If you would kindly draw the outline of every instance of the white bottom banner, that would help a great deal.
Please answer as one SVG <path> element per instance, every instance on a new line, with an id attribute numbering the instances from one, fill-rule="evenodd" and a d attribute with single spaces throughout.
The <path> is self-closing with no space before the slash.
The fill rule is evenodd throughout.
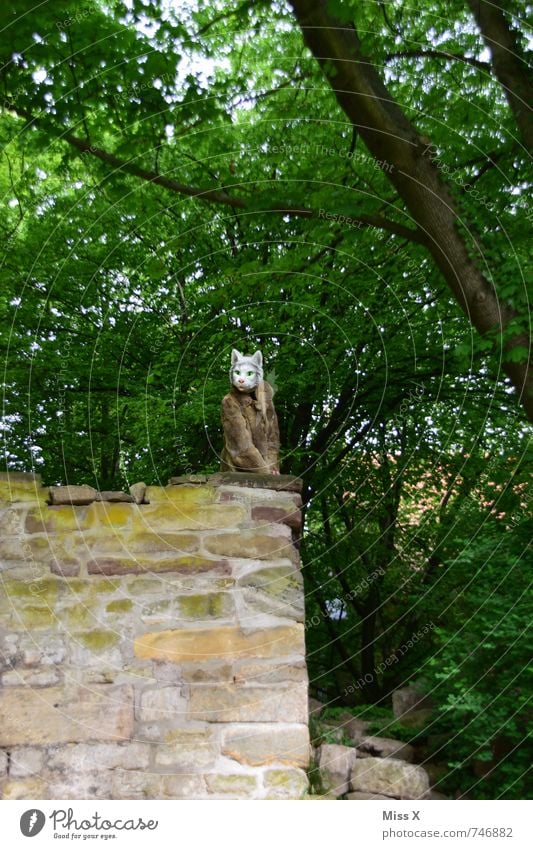
<path id="1" fill-rule="evenodd" d="M 1 803 L 2 843 L 6 848 L 31 846 L 35 849 L 72 844 L 115 847 L 122 849 L 129 847 L 166 846 L 178 847 L 188 842 L 201 849 L 212 844 L 219 849 L 284 849 L 291 846 L 327 847 L 335 845 L 343 848 L 404 847 L 504 847 L 520 849 L 533 845 L 530 823 L 531 803 L 526 801 L 378 801 L 360 801 L 355 805 L 333 805 L 332 801 L 310 800 L 303 802 L 275 801 L 5 801 Z"/>

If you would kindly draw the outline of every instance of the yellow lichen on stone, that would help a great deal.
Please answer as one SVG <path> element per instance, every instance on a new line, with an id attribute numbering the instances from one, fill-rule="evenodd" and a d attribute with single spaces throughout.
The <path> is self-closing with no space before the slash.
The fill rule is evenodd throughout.
<path id="1" fill-rule="evenodd" d="M 35 482 L 30 480 L 26 481 L 8 480 L 5 478 L 0 480 L 0 502 L 10 503 L 23 502 L 37 502 L 45 505 L 48 497 L 48 489 L 45 487 L 37 486 Z"/>
<path id="2" fill-rule="evenodd" d="M 87 526 L 92 528 L 99 525 L 106 527 L 121 527 L 128 526 L 133 518 L 137 516 L 139 509 L 137 505 L 129 503 L 123 503 L 93 502 L 87 509 Z"/>
<path id="3" fill-rule="evenodd" d="M 229 598 L 227 593 L 210 593 L 187 596 L 180 597 L 180 612 L 183 617 L 189 619 L 202 619 L 217 618 L 229 613 L 231 607 L 228 603 Z"/>
<path id="4" fill-rule="evenodd" d="M 57 618 L 52 608 L 41 606 L 28 606 L 20 609 L 19 613 L 21 621 L 25 628 L 31 629 L 48 628 L 57 624 Z"/>
<path id="5" fill-rule="evenodd" d="M 101 630 L 94 630 L 89 632 L 76 634 L 75 638 L 85 646 L 89 650 L 97 653 L 105 650 L 117 644 L 119 640 L 119 636 L 116 632 Z"/>
<path id="6" fill-rule="evenodd" d="M 105 609 L 109 612 L 113 612 L 122 613 L 127 612 L 131 610 L 133 606 L 133 602 L 129 599 L 118 599 L 108 603 Z"/>
<path id="7" fill-rule="evenodd" d="M 205 506 L 175 502 L 159 503 L 142 506 L 133 521 L 133 528 L 137 531 L 151 531 L 166 530 L 170 531 L 185 530 L 201 530 L 231 528 L 238 526 L 245 520 L 247 514 L 245 508 L 221 505 Z"/>
<path id="8" fill-rule="evenodd" d="M 26 600 L 34 602 L 39 601 L 44 601 L 49 605 L 54 605 L 57 599 L 59 590 L 63 588 L 60 580 L 50 577 L 46 577 L 33 580 L 22 581 L 8 580 L 1 583 L 3 593 L 8 597 L 17 598 L 17 603 Z"/>

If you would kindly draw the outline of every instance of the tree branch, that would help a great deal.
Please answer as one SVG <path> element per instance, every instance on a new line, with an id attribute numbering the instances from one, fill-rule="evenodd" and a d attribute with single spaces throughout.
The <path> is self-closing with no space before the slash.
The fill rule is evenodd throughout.
<path id="1" fill-rule="evenodd" d="M 28 125 L 34 125 L 68 143 L 82 154 L 88 154 L 110 166 L 116 171 L 121 171 L 153 184 L 159 185 L 172 192 L 200 200 L 228 206 L 234 209 L 245 210 L 249 207 L 248 200 L 230 195 L 225 188 L 217 189 L 189 186 L 164 175 L 141 168 L 131 160 L 123 160 L 108 152 L 76 136 L 58 130 L 47 120 L 34 116 L 13 104 L 9 106 L 13 112 L 28 121 Z M 416 243 L 424 244 L 423 233 L 391 220 L 375 215 L 351 215 L 351 221 L 359 223 L 363 228 L 372 227 L 386 230 Z M 266 203 L 258 212 L 273 212 L 277 214 L 311 219 L 325 217 L 325 210 L 318 210 L 306 207 L 296 207 L 277 202 Z M 241 184 L 237 183 L 226 188 L 234 188 Z"/>
<path id="2" fill-rule="evenodd" d="M 490 73 L 492 70 L 490 63 L 484 62 L 473 57 L 469 57 L 452 53 L 446 51 L 434 49 L 427 49 L 423 50 L 407 50 L 386 54 L 384 61 L 387 62 L 397 58 L 438 58 L 446 60 L 453 60 L 467 63 L 479 69 Z"/>

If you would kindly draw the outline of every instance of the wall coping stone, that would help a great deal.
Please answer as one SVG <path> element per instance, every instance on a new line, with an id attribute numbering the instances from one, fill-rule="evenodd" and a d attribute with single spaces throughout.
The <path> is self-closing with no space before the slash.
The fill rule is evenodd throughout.
<path id="1" fill-rule="evenodd" d="M 194 474 L 169 478 L 169 485 L 200 485 L 207 484 L 213 486 L 229 485 L 256 488 L 268 489 L 278 491 L 301 492 L 304 483 L 301 478 L 286 474 L 276 475 L 241 472 L 220 472 L 215 474 L 205 475 Z"/>

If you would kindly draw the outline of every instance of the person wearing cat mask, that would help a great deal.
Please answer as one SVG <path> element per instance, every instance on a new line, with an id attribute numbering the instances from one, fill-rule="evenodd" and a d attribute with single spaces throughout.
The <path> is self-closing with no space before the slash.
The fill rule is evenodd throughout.
<path id="1" fill-rule="evenodd" d="M 240 471 L 279 475 L 279 433 L 277 417 L 272 401 L 273 390 L 269 383 L 263 380 L 263 366 L 262 353 L 258 351 L 248 358 L 233 348 L 231 355 L 230 381 L 232 390 L 223 398 L 221 406 L 221 417 L 224 435 L 224 445 L 221 455 L 221 471 Z"/>

